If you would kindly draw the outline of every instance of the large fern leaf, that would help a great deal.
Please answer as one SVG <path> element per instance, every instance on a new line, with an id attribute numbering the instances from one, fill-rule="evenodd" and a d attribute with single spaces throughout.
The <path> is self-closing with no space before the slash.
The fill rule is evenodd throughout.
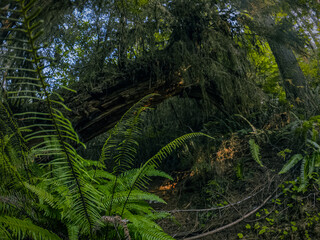
<path id="1" fill-rule="evenodd" d="M 287 172 L 293 167 L 300 161 L 304 158 L 303 157 L 301 154 L 296 154 L 292 156 L 283 167 L 279 173 L 279 174 L 283 174 Z"/>
<path id="2" fill-rule="evenodd" d="M 55 234 L 34 224 L 29 220 L 27 219 L 23 220 L 16 218 L 7 216 L 3 217 L 0 216 L 0 230 L 1 236 L 7 236 L 9 240 L 10 239 L 17 239 L 17 240 L 21 239 L 26 239 L 27 236 L 31 239 L 38 240 L 61 240 L 61 238 Z"/>
<path id="3" fill-rule="evenodd" d="M 177 138 L 165 146 L 157 153 L 147 161 L 146 162 L 136 173 L 132 178 L 130 182 L 130 190 L 127 196 L 125 203 L 123 204 L 123 208 L 122 212 L 120 216 L 122 216 L 122 215 L 127 203 L 129 200 L 131 196 L 132 191 L 136 189 L 140 189 L 145 188 L 148 181 L 148 175 L 147 173 L 152 169 L 154 169 L 159 166 L 159 163 L 164 159 L 168 157 L 172 152 L 180 147 L 184 144 L 186 143 L 186 141 L 194 137 L 205 136 L 211 138 L 213 138 L 203 133 L 189 133 Z"/>
<path id="4" fill-rule="evenodd" d="M 70 208 L 65 212 L 63 217 L 65 221 L 69 222 L 79 227 L 81 233 L 91 235 L 92 237 L 93 229 L 100 220 L 99 208 L 101 207 L 99 200 L 101 198 L 100 194 L 90 183 L 90 177 L 86 172 L 82 164 L 83 160 L 77 153 L 74 146 L 81 143 L 69 120 L 65 118 L 62 112 L 70 110 L 63 104 L 63 98 L 57 94 L 52 94 L 50 86 L 46 81 L 47 77 L 43 72 L 45 63 L 44 58 L 40 56 L 39 49 L 38 40 L 42 33 L 42 22 L 37 20 L 40 11 L 36 6 L 36 0 L 27 1 L 23 0 L 18 0 L 19 10 L 15 9 L 14 11 L 20 14 L 19 24 L 11 31 L 20 33 L 21 41 L 14 41 L 21 43 L 18 45 L 13 45 L 8 41 L 6 45 L 8 52 L 7 56 L 15 61 L 24 61 L 29 63 L 27 68 L 16 68 L 12 71 L 8 71 L 7 79 L 11 80 L 12 91 L 7 92 L 9 100 L 25 101 L 23 103 L 27 105 L 31 103 L 35 106 L 46 107 L 46 110 L 21 112 L 14 115 L 23 121 L 24 128 L 31 132 L 24 137 L 29 143 L 34 145 L 33 150 L 38 158 L 45 157 L 51 158 L 48 164 L 52 170 L 51 177 L 47 180 L 68 188 L 68 193 L 61 198 L 61 205 L 65 201 L 71 201 Z M 15 55 L 14 51 L 19 51 L 23 57 L 19 57 Z M 13 87 L 16 85 L 20 87 Z"/>
<path id="5" fill-rule="evenodd" d="M 100 159 L 100 163 L 111 163 L 115 161 L 118 162 L 114 170 L 115 173 L 124 171 L 119 170 L 127 167 L 131 165 L 138 145 L 136 139 L 140 131 L 139 130 L 138 126 L 141 120 L 140 115 L 146 108 L 144 107 L 151 98 L 159 94 L 149 94 L 143 98 L 138 102 L 131 107 L 121 118 L 117 123 L 112 130 L 109 131 L 109 135 L 105 142 L 101 152 Z M 119 135 L 121 135 L 125 138 L 119 141 Z M 117 152 L 117 154 L 113 153 Z"/>
<path id="6" fill-rule="evenodd" d="M 24 177 L 30 180 L 30 174 L 29 166 L 30 162 L 28 159 L 28 150 L 21 132 L 16 122 L 13 118 L 9 107 L 5 100 L 1 100 L 0 103 L 0 153 L 0 167 L 3 171 L 0 177 L 4 185 L 6 181 L 7 182 L 18 181 L 22 183 Z"/>
<path id="7" fill-rule="evenodd" d="M 300 174 L 300 187 L 299 185 L 298 191 L 302 191 L 305 190 L 305 189 L 307 185 L 309 180 L 308 178 L 309 162 L 310 158 L 308 157 L 304 157 L 301 165 Z"/>
<path id="8" fill-rule="evenodd" d="M 254 139 L 250 139 L 249 142 L 250 149 L 252 157 L 261 167 L 263 167 L 262 160 L 261 162 L 260 148 L 258 144 L 256 144 Z"/>

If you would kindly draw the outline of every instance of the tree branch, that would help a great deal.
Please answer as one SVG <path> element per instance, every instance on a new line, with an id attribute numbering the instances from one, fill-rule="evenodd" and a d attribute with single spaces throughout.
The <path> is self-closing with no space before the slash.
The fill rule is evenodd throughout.
<path id="1" fill-rule="evenodd" d="M 277 190 L 278 188 L 264 200 L 261 205 L 251 211 L 245 215 L 235 221 L 231 223 L 221 227 L 205 233 L 197 235 L 197 236 L 190 237 L 188 238 L 183 238 L 186 240 L 190 240 L 199 239 L 216 233 L 226 229 L 235 225 L 247 218 L 254 214 L 255 213 L 261 208 L 271 199 L 273 195 Z"/>
<path id="2" fill-rule="evenodd" d="M 245 198 L 237 202 L 228 204 L 228 205 L 223 206 L 219 207 L 208 208 L 204 209 L 181 209 L 168 211 L 169 213 L 184 212 L 205 212 L 219 210 L 234 206 L 239 204 L 255 196 L 263 190 L 265 189 L 263 188 L 257 192 L 252 195 Z"/>

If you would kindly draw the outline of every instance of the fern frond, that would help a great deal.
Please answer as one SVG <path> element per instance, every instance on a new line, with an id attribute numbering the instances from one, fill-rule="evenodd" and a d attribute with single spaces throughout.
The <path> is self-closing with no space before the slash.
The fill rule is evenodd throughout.
<path id="1" fill-rule="evenodd" d="M 67 225 L 68 233 L 69 240 L 78 240 L 79 238 L 79 227 L 72 225 L 67 224 L 69 225 Z"/>
<path id="2" fill-rule="evenodd" d="M 144 164 L 147 168 L 147 166 L 153 166 L 151 165 L 158 167 L 158 164 L 162 162 L 161 161 L 167 157 L 175 150 L 179 148 L 186 143 L 186 141 L 191 139 L 191 138 L 204 136 L 205 137 L 209 137 L 207 138 L 213 139 L 212 137 L 206 134 L 200 132 L 196 132 L 194 133 L 189 133 L 177 138 L 165 146 L 157 153 Z"/>
<path id="3" fill-rule="evenodd" d="M 173 238 L 164 232 L 160 226 L 156 224 L 147 217 L 143 216 L 136 216 L 136 218 L 132 223 L 128 224 L 128 227 L 130 231 L 135 233 L 134 238 L 135 239 L 139 239 L 158 240 L 171 240 L 175 239 Z"/>
<path id="4" fill-rule="evenodd" d="M 149 215 L 151 216 L 154 211 L 152 207 L 151 207 L 147 201 L 139 201 L 135 202 L 129 203 L 127 205 L 127 210 L 134 214 L 143 215 Z"/>
<path id="5" fill-rule="evenodd" d="M 115 180 L 116 176 L 104 170 L 101 170 L 97 169 L 99 170 L 92 169 L 94 170 L 89 170 L 88 173 L 93 179 L 93 176 L 96 181 L 97 181 L 101 180 L 100 181 L 104 182 L 104 180 Z"/>
<path id="6" fill-rule="evenodd" d="M 124 187 L 125 187 L 128 189 L 130 189 L 132 185 L 131 185 L 133 180 L 140 171 L 141 170 L 140 168 L 136 168 L 136 169 L 127 170 L 127 171 L 120 175 L 121 176 L 117 179 L 121 181 L 122 181 Z M 171 176 L 162 171 L 155 169 L 154 166 L 150 166 L 150 167 L 145 168 L 144 174 L 146 177 L 148 181 L 146 183 L 150 180 L 149 177 L 162 177 L 166 178 L 170 180 L 173 180 Z M 139 187 L 139 189 L 146 189 L 147 186 L 144 183 L 144 185 Z"/>
<path id="7" fill-rule="evenodd" d="M 131 139 L 133 139 L 133 134 L 138 130 L 137 126 L 139 122 L 141 112 L 146 108 L 144 107 L 152 97 L 160 95 L 158 94 L 149 94 L 143 98 L 138 102 L 131 107 L 121 118 L 110 132 L 108 137 L 106 140 L 102 149 L 99 161 L 103 163 L 108 162 L 112 162 L 114 156 L 113 152 L 119 145 L 119 141 L 115 138 L 119 133 L 123 133 L 120 128 L 128 129 L 127 136 L 130 136 Z M 120 153 L 117 159 L 123 158 Z M 135 114 L 135 116 L 132 120 L 132 118 Z M 130 149 L 131 152 L 134 149 Z M 131 143 L 130 145 L 132 145 L 132 141 Z M 136 145 L 136 143 L 133 144 Z"/>
<path id="8" fill-rule="evenodd" d="M 153 211 L 152 214 L 147 216 L 148 218 L 149 219 L 153 221 L 160 220 L 158 219 L 163 219 L 171 216 L 170 213 L 162 211 L 161 213 L 161 211 L 159 212 Z"/>
<path id="9" fill-rule="evenodd" d="M 301 165 L 300 174 L 300 185 L 298 189 L 298 191 L 302 191 L 305 190 L 305 189 L 307 185 L 309 180 L 308 177 L 309 160 L 309 157 L 304 157 Z"/>
<path id="10" fill-rule="evenodd" d="M 169 234 L 164 233 L 162 229 L 159 225 L 154 222 L 155 219 L 160 219 L 161 217 L 165 217 L 168 215 L 162 213 L 158 214 L 155 212 L 149 211 L 149 213 L 147 214 L 138 215 L 133 213 L 127 209 L 126 208 L 123 215 L 126 217 L 120 218 L 121 219 L 125 219 L 128 221 L 127 225 L 129 229 L 129 232 L 133 239 L 165 239 L 169 240 L 174 239 L 168 235 Z"/>
<path id="11" fill-rule="evenodd" d="M 152 157 L 137 171 L 135 175 L 130 182 L 131 185 L 129 193 L 125 202 L 123 206 L 123 212 L 125 208 L 126 204 L 130 198 L 131 192 L 136 189 L 144 188 L 146 183 L 147 183 L 147 172 L 157 167 L 161 161 L 167 157 L 175 150 L 183 145 L 188 140 L 195 137 L 204 136 L 211 138 L 213 138 L 212 137 L 203 133 L 189 133 L 177 138 L 165 146 L 156 154 Z"/>
<path id="12" fill-rule="evenodd" d="M 254 139 L 250 139 L 249 142 L 250 149 L 252 157 L 261 167 L 263 167 L 262 160 L 261 162 L 260 148 L 258 144 L 256 144 Z"/>
<path id="13" fill-rule="evenodd" d="M 9 138 L 7 135 L 0 139 L 1 148 L 0 151 L 0 165 L 1 173 L 4 175 L 0 177 L 4 185 L 8 180 L 11 181 L 17 181 L 21 182 L 22 181 L 22 177 L 21 177 L 19 172 L 12 162 L 11 159 L 15 159 L 15 153 L 11 146 L 9 143 L 10 136 Z"/>
<path id="14" fill-rule="evenodd" d="M 9 240 L 14 239 L 10 236 L 12 235 L 5 229 L 5 227 L 0 224 L 0 234 L 2 237 L 2 238 L 6 240 L 7 239 L 11 239 Z"/>
<path id="15" fill-rule="evenodd" d="M 166 203 L 165 201 L 156 195 L 151 193 L 146 192 L 139 190 L 135 190 L 129 191 L 131 190 L 128 190 L 124 191 L 118 191 L 113 195 L 112 200 L 113 208 L 112 206 L 112 211 L 110 215 L 120 215 L 122 212 L 124 203 L 125 204 L 134 203 L 138 203 L 142 201 L 154 202 L 159 203 Z M 108 208 L 111 202 L 111 196 L 109 196 L 103 199 L 105 203 L 105 207 Z M 130 196 L 129 201 L 127 198 L 128 194 L 130 194 Z"/>
<path id="16" fill-rule="evenodd" d="M 12 46 L 7 44 L 9 48 L 7 56 L 14 61 L 22 61 L 29 62 L 28 67 L 30 71 L 26 67 L 22 67 L 19 72 L 15 71 L 10 71 L 7 78 L 12 81 L 11 85 L 14 87 L 16 82 L 20 86 L 8 92 L 8 98 L 15 101 L 22 101 L 25 103 L 37 103 L 47 107 L 47 112 L 36 112 L 32 111 L 19 113 L 15 115 L 24 123 L 25 129 L 33 131 L 26 135 L 26 140 L 29 142 L 35 141 L 40 143 L 33 147 L 32 151 L 37 157 L 41 157 L 45 156 L 51 158 L 46 167 L 53 169 L 47 182 L 59 184 L 63 188 L 68 190 L 61 198 L 58 204 L 63 205 L 63 201 L 70 201 L 69 208 L 65 210 L 63 218 L 74 225 L 79 226 L 80 232 L 92 236 L 93 228 L 99 221 L 100 217 L 99 211 L 101 195 L 90 183 L 92 179 L 87 173 L 82 164 L 83 160 L 77 153 L 73 146 L 78 145 L 84 145 L 80 141 L 69 120 L 65 118 L 60 109 L 69 111 L 70 109 L 66 107 L 61 96 L 57 94 L 52 94 L 49 84 L 46 81 L 47 76 L 43 75 L 43 60 L 45 59 L 38 54 L 39 47 L 37 42 L 43 31 L 41 27 L 43 22 L 37 20 L 40 10 L 36 6 L 36 0 L 27 1 L 23 0 L 18 0 L 21 25 L 11 31 L 19 31 L 26 41 L 19 42 L 20 46 Z M 54 204 L 50 196 L 42 190 L 30 185 L 24 185 L 50 205 Z M 12 52 L 18 50 L 22 52 L 22 56 L 17 56 Z M 42 129 L 39 129 L 39 122 Z"/>
<path id="17" fill-rule="evenodd" d="M 160 170 L 154 169 L 151 168 L 150 170 L 146 172 L 146 176 L 151 177 L 162 177 L 170 180 L 173 181 L 173 178 L 168 174 Z"/>
<path id="18" fill-rule="evenodd" d="M 28 150 L 21 132 L 15 120 L 13 119 L 11 111 L 8 105 L 5 101 L 0 101 L 0 147 L 1 145 L 0 154 L 0 166 L 5 170 L 2 177 L 6 178 L 7 181 L 13 181 L 17 180 L 21 183 L 23 176 L 30 180 L 30 170 L 29 168 L 30 162 L 28 159 Z"/>
<path id="19" fill-rule="evenodd" d="M 316 142 L 309 139 L 306 140 L 308 144 L 309 144 L 317 150 L 320 150 L 320 146 L 319 146 L 317 142 L 316 144 Z"/>
<path id="20" fill-rule="evenodd" d="M 159 94 L 149 94 L 143 98 L 135 104 L 124 114 L 120 120 L 110 132 L 109 136 L 105 142 L 104 146 L 103 146 L 99 162 L 104 164 L 107 162 L 115 162 L 116 165 L 114 169 L 115 174 L 123 172 L 125 169 L 129 169 L 131 167 L 137 152 L 138 143 L 136 139 L 140 132 L 140 130 L 138 126 L 140 122 L 140 115 L 145 109 L 144 105 L 150 100 L 149 99 Z M 118 176 L 116 176 L 113 187 L 112 192 L 111 203 L 109 207 L 109 211 L 108 215 L 110 215 L 112 206 L 113 196 L 118 183 Z M 119 143 L 114 137 L 119 135 L 124 132 L 120 130 L 120 126 L 126 130 L 124 136 L 124 140 Z M 131 118 L 133 114 L 135 117 Z"/>
<path id="21" fill-rule="evenodd" d="M 24 185 L 24 186 L 32 192 L 36 194 L 39 198 L 40 199 L 46 202 L 50 207 L 55 208 L 57 204 L 57 201 L 53 195 L 46 191 L 45 190 L 33 185 L 29 184 L 25 182 Z"/>
<path id="22" fill-rule="evenodd" d="M 0 232 L 2 230 L 1 229 L 5 229 L 6 233 L 10 232 L 10 238 L 13 239 L 25 239 L 26 236 L 35 240 L 39 239 L 40 240 L 61 240 L 61 238 L 57 235 L 45 229 L 35 225 L 29 220 L 28 219 L 22 220 L 15 218 L 7 216 L 4 217 L 0 216 Z"/>
<path id="23" fill-rule="evenodd" d="M 283 174 L 287 172 L 293 167 L 301 160 L 303 159 L 303 156 L 300 154 L 296 154 L 292 156 L 283 167 L 279 173 L 279 174 Z"/>
<path id="24" fill-rule="evenodd" d="M 137 229 L 139 229 L 137 225 L 137 227 L 133 229 L 136 229 L 134 230 L 131 231 L 136 231 L 135 238 L 135 239 L 152 240 L 175 240 L 171 236 L 167 234 L 161 229 L 160 230 L 153 228 L 143 228 L 143 231 Z"/>
<path id="25" fill-rule="evenodd" d="M 313 154 L 315 158 L 314 162 L 315 160 L 315 166 L 316 168 L 320 167 L 320 154 L 317 150 L 316 152 L 313 153 L 315 154 Z"/>

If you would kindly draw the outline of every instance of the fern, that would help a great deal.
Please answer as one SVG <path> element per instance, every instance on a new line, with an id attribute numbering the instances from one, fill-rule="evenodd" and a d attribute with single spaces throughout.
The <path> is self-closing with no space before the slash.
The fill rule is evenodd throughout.
<path id="1" fill-rule="evenodd" d="M 6 174 L 1 176 L 6 178 L 1 180 L 7 182 L 18 180 L 21 184 L 23 176 L 20 176 L 22 172 L 29 180 L 30 176 L 30 171 L 28 168 L 29 163 L 28 158 L 28 151 L 24 139 L 20 130 L 18 127 L 16 122 L 13 118 L 8 106 L 5 101 L 1 102 L 0 100 L 0 143 L 1 148 L 0 157 L 0 165 L 3 169 Z"/>
<path id="2" fill-rule="evenodd" d="M 58 240 L 62 239 L 55 234 L 34 224 L 28 220 L 22 220 L 15 218 L 7 216 L 3 217 L 0 216 L 0 232 L 2 236 L 4 235 L 8 237 L 10 239 L 24 239 L 27 237 L 31 238 L 35 240 L 39 239 L 40 240 Z"/>
<path id="3" fill-rule="evenodd" d="M 134 240 L 135 239 L 141 239 L 160 240 L 169 240 L 174 239 L 166 233 L 165 234 L 161 228 L 148 218 L 144 218 L 138 216 L 135 221 L 131 224 L 128 224 L 129 229 L 133 232 L 135 232 Z M 136 231 L 140 228 L 144 228 L 146 230 L 142 231 Z"/>
<path id="4" fill-rule="evenodd" d="M 254 139 L 250 139 L 249 142 L 250 149 L 252 158 L 262 167 L 263 167 L 262 160 L 261 162 L 260 148 L 258 144 L 256 144 Z"/>
<path id="5" fill-rule="evenodd" d="M 202 133 L 191 133 L 176 139 L 164 147 L 155 155 L 147 161 L 138 169 L 131 169 L 123 172 L 114 177 L 97 170 L 96 175 L 98 181 L 105 182 L 98 177 L 104 177 L 111 180 L 107 182 L 105 186 L 100 186 L 99 188 L 107 198 L 104 198 L 105 208 L 108 209 L 107 214 L 109 216 L 114 216 L 118 215 L 123 219 L 128 219 L 131 224 L 128 224 L 129 229 L 133 229 L 137 236 L 153 239 L 157 236 L 160 239 L 173 239 L 167 235 L 157 226 L 158 232 L 154 230 L 155 223 L 150 219 L 157 219 L 156 215 L 148 204 L 143 203 L 143 201 L 157 202 L 164 203 L 164 201 L 158 197 L 156 195 L 144 192 L 150 180 L 150 177 L 158 176 L 171 178 L 170 176 L 156 169 L 161 161 L 174 151 L 183 145 L 190 138 L 202 136 L 208 136 Z M 117 133 L 118 135 L 121 131 L 118 124 L 109 136 L 103 148 L 102 152 L 105 153 L 111 149 L 119 150 L 118 155 L 115 155 L 117 159 L 121 153 L 129 154 L 130 162 L 134 160 L 134 155 L 129 153 L 135 153 L 136 150 L 126 148 L 128 147 L 121 142 L 115 145 L 112 141 L 112 134 Z M 135 125 L 139 124 L 138 118 L 142 108 L 138 109 L 137 108 L 135 117 L 130 121 L 123 124 L 128 124 L 130 129 L 139 130 Z M 116 169 L 122 169 L 121 163 L 127 168 L 127 161 L 119 161 Z M 125 133 L 124 136 L 131 137 L 132 130 L 124 129 Z M 141 224 L 142 219 L 149 224 L 145 227 Z M 135 143 L 130 145 L 130 142 L 126 142 L 132 147 L 138 147 Z M 147 233 L 149 229 L 154 229 L 152 234 Z M 135 229 L 134 225 L 141 226 Z M 104 160 L 103 156 L 100 160 Z M 113 144 L 109 145 L 110 141 Z M 118 171 L 114 171 L 116 174 Z"/>
<path id="6" fill-rule="evenodd" d="M 301 166 L 300 169 L 300 185 L 298 190 L 301 191 L 305 190 L 309 181 L 312 177 L 312 175 L 316 167 L 320 167 L 318 165 L 318 159 L 319 153 L 315 152 L 310 155 L 304 156 L 300 154 L 296 154 L 292 156 L 289 160 L 283 167 L 279 174 L 283 174 L 288 172 L 289 170 L 295 166 L 302 160 Z"/>
<path id="7" fill-rule="evenodd" d="M 301 120 L 296 117 L 297 121 L 293 122 L 294 125 L 290 127 L 294 130 L 295 134 L 298 133 L 300 138 L 302 138 L 298 140 L 303 140 L 303 143 L 300 142 L 299 145 L 301 146 L 298 150 L 304 149 L 302 154 L 298 153 L 293 155 L 285 164 L 279 173 L 280 174 L 286 173 L 294 167 L 302 160 L 300 167 L 300 182 L 299 191 L 304 191 L 307 187 L 310 180 L 315 178 L 314 172 L 318 172 L 320 165 L 320 157 L 319 135 L 319 129 L 318 131 L 319 123 L 319 116 L 314 116 L 307 120 Z M 285 151 L 283 151 L 279 153 L 285 160 Z"/>
<path id="8" fill-rule="evenodd" d="M 145 110 L 141 107 L 132 119 L 128 120 L 129 125 L 127 130 L 125 132 L 124 136 L 124 140 L 118 145 L 117 150 L 118 153 L 115 155 L 114 160 L 115 164 L 116 164 L 114 172 L 122 172 L 127 169 L 131 168 L 134 160 L 137 153 L 137 149 L 139 145 L 136 139 L 140 132 L 139 125 L 138 127 L 141 112 Z"/>
<path id="9" fill-rule="evenodd" d="M 315 165 L 316 157 L 317 154 L 314 153 L 309 157 L 308 170 L 307 174 L 308 178 L 311 178 L 313 173 L 315 169 Z"/>
<path id="10" fill-rule="evenodd" d="M 31 24 L 30 20 L 35 18 L 37 13 L 36 10 L 29 15 L 30 9 L 35 1 L 31 0 L 26 6 L 24 1 L 20 1 L 27 38 L 30 44 L 31 52 L 31 56 L 35 66 L 36 76 L 33 80 L 37 81 L 41 92 L 44 96 L 39 101 L 44 101 L 47 106 L 48 113 L 41 114 L 34 113 L 35 116 L 41 116 L 46 122 L 51 123 L 43 131 L 39 131 L 31 135 L 25 136 L 29 141 L 45 137 L 55 139 L 51 142 L 47 142 L 46 148 L 39 149 L 45 154 L 50 148 L 51 152 L 50 155 L 55 154 L 57 157 L 50 163 L 53 168 L 53 176 L 56 171 L 59 171 L 59 176 L 55 176 L 50 180 L 57 181 L 61 184 L 69 187 L 69 195 L 73 202 L 71 207 L 66 214 L 65 218 L 80 227 L 82 233 L 89 233 L 92 237 L 93 227 L 100 219 L 98 211 L 100 205 L 98 200 L 100 197 L 99 193 L 91 186 L 87 182 L 83 177 L 81 173 L 85 171 L 81 164 L 82 159 L 77 153 L 73 147 L 69 142 L 70 140 L 77 144 L 81 144 L 78 137 L 73 128 L 69 120 L 66 119 L 58 108 L 62 107 L 66 110 L 69 110 L 61 101 L 53 99 L 49 91 L 49 87 L 45 80 L 46 77 L 42 74 L 41 59 L 38 55 L 37 51 L 36 40 L 42 31 L 35 32 L 38 26 L 42 23 L 38 22 Z M 24 113 L 29 117 L 31 113 Z M 58 95 L 59 99 L 63 99 Z M 45 131 L 47 134 L 43 135 Z"/>
<path id="11" fill-rule="evenodd" d="M 24 186 L 32 192 L 36 194 L 38 197 L 40 199 L 49 205 L 50 207 L 55 208 L 57 204 L 57 199 L 51 194 L 43 189 L 39 187 L 34 186 L 27 183 L 24 183 Z"/>
<path id="12" fill-rule="evenodd" d="M 116 157 L 118 165 L 122 165 L 121 160 L 126 158 L 126 165 L 131 165 L 134 159 L 135 153 L 137 147 L 137 143 L 135 140 L 139 131 L 140 115 L 146 108 L 144 106 L 151 98 L 159 94 L 149 94 L 143 98 L 138 102 L 131 107 L 121 118 L 111 131 L 109 131 L 109 135 L 105 142 L 103 147 L 101 153 L 99 161 L 103 164 L 115 161 L 113 152 L 119 151 Z M 121 134 L 126 135 L 127 139 L 122 143 L 122 147 L 123 148 L 119 147 L 120 143 L 116 137 Z M 120 151 L 125 148 L 129 149 L 128 153 L 125 151 Z M 116 165 L 114 172 L 117 172 L 118 169 Z M 126 129 L 125 134 L 123 134 L 123 128 Z M 133 119 L 132 117 L 136 111 L 135 117 Z"/>
<path id="13" fill-rule="evenodd" d="M 138 189 L 145 188 L 148 181 L 148 175 L 147 173 L 157 167 L 160 162 L 167 157 L 175 150 L 183 145 L 185 142 L 187 140 L 194 137 L 205 136 L 211 138 L 211 137 L 205 134 L 201 133 L 192 133 L 181 136 L 168 144 L 164 147 L 156 154 L 147 161 L 146 162 L 137 172 L 133 177 L 131 183 L 130 190 L 126 200 L 123 206 L 123 208 L 122 212 L 120 216 L 123 214 L 126 204 L 128 201 L 130 197 L 131 193 L 134 189 Z"/>
<path id="14" fill-rule="evenodd" d="M 305 157 L 302 162 L 300 172 L 300 185 L 298 191 L 301 191 L 305 189 L 308 183 L 308 172 L 309 162 L 309 158 L 307 157 Z"/>
<path id="15" fill-rule="evenodd" d="M 38 141 L 44 138 L 49 140 L 43 142 L 33 147 L 33 152 L 36 152 L 38 157 L 48 156 L 54 159 L 47 166 L 52 169 L 51 176 L 47 181 L 51 182 L 55 181 L 62 186 L 67 186 L 68 194 L 62 199 L 71 201 L 70 208 L 65 211 L 64 220 L 80 227 L 80 231 L 84 234 L 93 235 L 93 226 L 99 222 L 100 217 L 98 208 L 102 205 L 99 203 L 100 195 L 98 191 L 91 186 L 87 181 L 88 175 L 83 175 L 84 169 L 81 163 L 82 159 L 75 150 L 72 144 L 82 144 L 74 130 L 69 120 L 65 118 L 59 109 L 70 110 L 63 104 L 61 97 L 57 94 L 53 95 L 50 91 L 50 87 L 46 81 L 46 77 L 42 72 L 43 68 L 42 64 L 43 58 L 39 56 L 38 51 L 37 40 L 42 33 L 41 26 L 43 22 L 35 20 L 39 13 L 39 9 L 35 8 L 35 0 L 28 1 L 20 0 L 18 4 L 20 8 L 21 26 L 12 30 L 24 33 L 26 40 L 23 41 L 23 45 L 19 50 L 26 52 L 27 57 L 23 60 L 33 63 L 33 69 L 16 69 L 20 72 L 27 72 L 17 76 L 9 75 L 7 79 L 14 79 L 15 82 L 25 87 L 25 89 L 17 91 L 11 91 L 7 93 L 9 99 L 28 99 L 35 103 L 40 103 L 46 105 L 47 109 L 47 113 L 39 112 L 24 112 L 14 115 L 23 119 L 25 125 L 24 129 L 28 129 L 31 133 L 26 135 L 25 138 L 28 142 L 34 141 Z M 38 129 L 39 125 L 33 124 L 34 120 L 40 121 L 42 130 Z M 41 190 L 30 189 L 30 184 L 28 189 L 40 194 Z M 13 59 L 19 60 L 19 57 L 12 56 Z M 13 45 L 7 48 L 16 49 Z"/>
<path id="16" fill-rule="evenodd" d="M 304 158 L 303 157 L 301 154 L 296 154 L 292 156 L 289 160 L 283 167 L 279 173 L 279 174 L 283 174 L 287 172 L 293 167 L 300 161 Z"/>

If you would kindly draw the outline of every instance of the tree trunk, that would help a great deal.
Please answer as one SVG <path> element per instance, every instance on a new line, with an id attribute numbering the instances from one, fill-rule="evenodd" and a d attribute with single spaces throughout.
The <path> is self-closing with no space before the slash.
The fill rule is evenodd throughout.
<path id="1" fill-rule="evenodd" d="M 90 94 L 78 94 L 74 97 L 70 97 L 70 93 L 65 96 L 65 102 L 72 110 L 72 112 L 67 113 L 67 117 L 71 120 L 82 141 L 86 142 L 112 128 L 127 110 L 145 96 L 152 93 L 157 93 L 161 95 L 150 100 L 150 105 L 155 105 L 170 97 L 180 94 L 184 90 L 188 90 L 177 81 L 173 81 L 169 83 L 156 84 L 155 86 L 149 87 L 149 81 L 144 81 L 137 83 L 133 83 L 129 81 L 123 81 L 98 93 L 91 92 Z"/>
<path id="2" fill-rule="evenodd" d="M 287 98 L 289 101 L 298 106 L 301 107 L 308 105 L 309 101 L 307 82 L 305 77 L 291 48 L 282 43 L 276 41 L 269 37 L 267 39 L 272 52 L 275 57 L 280 73 L 282 77 Z"/>
<path id="3" fill-rule="evenodd" d="M 68 112 L 66 116 L 71 120 L 75 129 L 84 143 L 99 135 L 107 131 L 113 127 L 127 110 L 145 96 L 152 93 L 158 93 L 159 95 L 150 100 L 149 105 L 155 106 L 168 98 L 186 93 L 187 96 L 194 99 L 203 99 L 202 91 L 199 84 L 184 86 L 179 77 L 177 78 L 170 78 L 170 81 L 156 83 L 151 87 L 148 79 L 137 83 L 133 83 L 129 80 L 125 80 L 118 83 L 111 87 L 100 88 L 97 92 L 92 91 L 90 94 L 80 93 L 73 97 L 70 96 L 70 93 L 66 94 L 61 93 L 64 97 L 65 103 L 73 112 Z M 224 113 L 223 108 L 223 101 L 217 92 L 216 87 L 211 85 L 206 89 L 211 102 L 211 103 Z"/>
<path id="4" fill-rule="evenodd" d="M 241 7 L 251 12 L 253 19 L 248 20 L 247 24 L 249 24 L 253 31 L 266 38 L 277 63 L 282 79 L 287 98 L 291 103 L 303 109 L 306 109 L 312 106 L 315 107 L 315 104 L 312 104 L 310 90 L 309 91 L 307 81 L 300 67 L 292 49 L 287 43 L 289 36 L 285 33 L 291 29 L 281 29 L 281 26 L 277 25 L 269 12 L 266 12 L 267 6 L 265 1 L 249 1 Z"/>

